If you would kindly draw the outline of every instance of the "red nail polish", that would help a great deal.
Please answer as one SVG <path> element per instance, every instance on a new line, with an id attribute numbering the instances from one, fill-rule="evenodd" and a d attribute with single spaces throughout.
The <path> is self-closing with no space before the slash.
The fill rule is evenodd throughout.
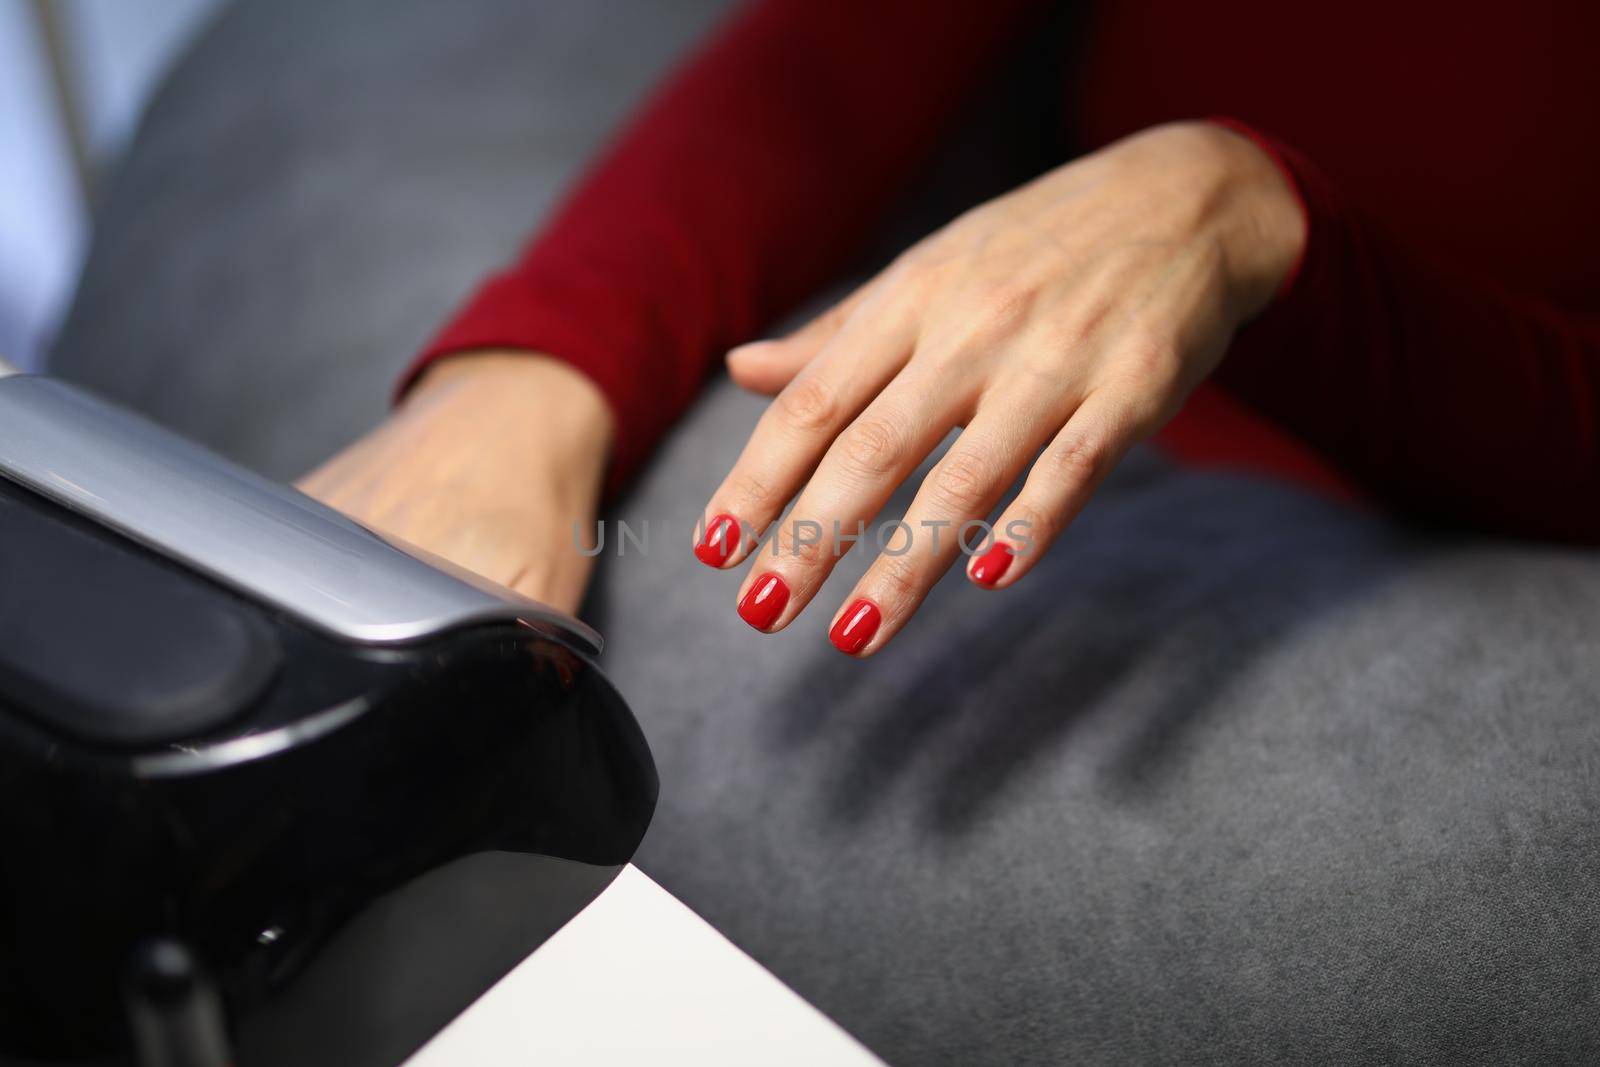
<path id="1" fill-rule="evenodd" d="M 997 542 L 976 559 L 970 572 L 971 579 L 978 584 L 992 587 L 1001 579 L 1008 569 L 1015 554 L 1010 546 L 1002 542 Z"/>
<path id="2" fill-rule="evenodd" d="M 860 652 L 872 640 L 881 622 L 881 611 L 875 604 L 864 598 L 855 601 L 845 613 L 841 615 L 830 631 L 829 637 L 834 646 L 842 652 L 852 655 Z"/>
<path id="3" fill-rule="evenodd" d="M 734 553 L 740 544 L 741 532 L 738 520 L 734 516 L 725 513 L 717 516 L 707 524 L 700 540 L 694 549 L 695 556 L 703 563 L 714 568 L 721 568 Z"/>
<path id="4" fill-rule="evenodd" d="M 766 631 L 774 624 L 786 605 L 790 595 L 790 590 L 782 578 L 776 574 L 767 573 L 758 577 L 738 606 L 738 613 L 748 624 L 760 631 Z"/>

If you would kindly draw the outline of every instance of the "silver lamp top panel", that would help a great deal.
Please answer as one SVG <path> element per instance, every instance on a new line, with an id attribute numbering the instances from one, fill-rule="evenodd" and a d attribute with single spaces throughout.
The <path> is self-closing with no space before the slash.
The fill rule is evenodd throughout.
<path id="1" fill-rule="evenodd" d="M 519 620 L 593 654 L 600 650 L 600 636 L 577 620 L 408 546 L 392 542 L 297 491 L 264 478 L 138 416 L 59 381 L 17 373 L 0 377 L 0 474 L 337 638 L 377 645 L 413 642 L 473 623 Z"/>

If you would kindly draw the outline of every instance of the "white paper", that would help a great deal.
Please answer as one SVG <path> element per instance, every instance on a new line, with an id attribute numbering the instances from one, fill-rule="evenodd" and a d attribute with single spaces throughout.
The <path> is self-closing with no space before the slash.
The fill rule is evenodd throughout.
<path id="1" fill-rule="evenodd" d="M 553 1067 L 557 1065 L 680 1065 L 698 1067 L 765 1065 L 881 1067 L 880 1060 L 631 864 L 604 893 L 413 1056 L 405 1067 Z"/>

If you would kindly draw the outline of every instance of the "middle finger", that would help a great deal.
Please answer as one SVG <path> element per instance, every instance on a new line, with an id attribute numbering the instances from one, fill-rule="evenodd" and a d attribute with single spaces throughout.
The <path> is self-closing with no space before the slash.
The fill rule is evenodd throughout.
<path id="1" fill-rule="evenodd" d="M 850 545 L 898 487 L 972 407 L 968 388 L 953 388 L 948 376 L 913 360 L 833 442 L 787 518 L 757 554 L 739 594 L 739 613 L 746 622 L 765 633 L 781 630 L 805 607 L 842 555 L 841 546 Z"/>

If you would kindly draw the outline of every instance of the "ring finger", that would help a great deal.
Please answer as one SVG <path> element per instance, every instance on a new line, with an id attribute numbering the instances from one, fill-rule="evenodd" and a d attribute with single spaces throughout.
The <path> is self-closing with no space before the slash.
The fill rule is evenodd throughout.
<path id="1" fill-rule="evenodd" d="M 734 567 L 744 558 L 752 543 L 780 514 L 818 464 L 830 444 L 906 364 L 913 345 L 911 308 L 896 300 L 885 290 L 862 299 L 834 336 L 768 406 L 736 462 L 705 508 L 697 535 L 696 556 L 707 565 L 720 568 Z"/>
<path id="2" fill-rule="evenodd" d="M 835 616 L 828 635 L 835 646 L 848 655 L 867 656 L 884 646 L 915 612 L 931 588 L 943 576 L 959 552 L 972 524 L 982 522 L 1040 449 L 1064 422 L 1073 398 L 1020 387 L 985 396 L 973 420 L 923 482 L 902 521 L 907 538 L 906 551 L 882 550 Z"/>
<path id="3" fill-rule="evenodd" d="M 834 440 L 786 520 L 758 553 L 740 592 L 739 613 L 751 626 L 769 633 L 783 628 L 804 608 L 836 564 L 842 543 L 856 535 L 953 426 L 964 421 L 971 402 L 964 390 L 953 388 L 947 377 L 913 362 Z"/>

